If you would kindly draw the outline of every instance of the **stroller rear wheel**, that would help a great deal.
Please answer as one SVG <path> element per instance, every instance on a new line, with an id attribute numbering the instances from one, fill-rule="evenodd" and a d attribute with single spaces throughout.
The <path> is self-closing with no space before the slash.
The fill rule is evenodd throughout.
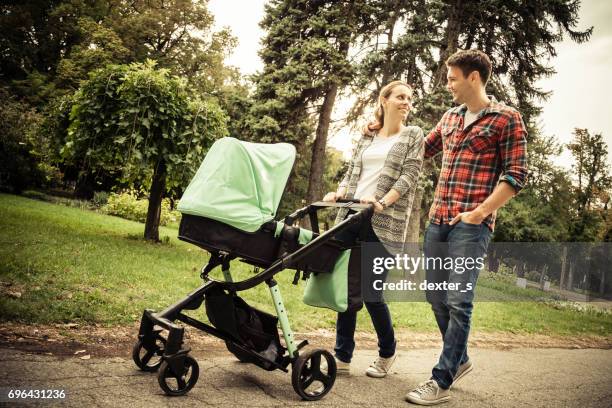
<path id="1" fill-rule="evenodd" d="M 133 348 L 132 355 L 133 360 L 140 369 L 147 372 L 155 372 L 160 366 L 162 362 L 162 356 L 164 352 L 166 341 L 163 337 L 156 333 L 154 347 L 146 349 L 141 339 L 137 341 Z"/>
<path id="2" fill-rule="evenodd" d="M 292 384 L 295 391 L 303 400 L 314 401 L 321 399 L 330 391 L 334 384 L 336 376 L 336 364 L 334 358 L 327 350 L 319 349 L 310 350 L 299 356 L 293 364 L 292 373 Z"/>
<path id="3" fill-rule="evenodd" d="M 192 356 L 173 356 L 163 361 L 158 374 L 158 381 L 160 386 L 165 393 L 170 396 L 181 396 L 187 393 L 197 383 L 199 375 L 199 367 L 197 362 Z M 180 359 L 184 362 L 180 365 Z M 177 368 L 177 362 L 179 366 Z"/>

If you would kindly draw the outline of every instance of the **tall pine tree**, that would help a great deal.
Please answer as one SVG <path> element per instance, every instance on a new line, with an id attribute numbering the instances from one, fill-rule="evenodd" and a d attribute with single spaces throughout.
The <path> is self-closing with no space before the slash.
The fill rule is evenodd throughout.
<path id="1" fill-rule="evenodd" d="M 278 0 L 266 4 L 266 15 L 261 25 L 267 32 L 260 55 L 264 63 L 264 71 L 255 78 L 256 89 L 250 127 L 256 139 L 266 141 L 289 141 L 296 144 L 302 157 L 309 157 L 311 163 L 308 169 L 301 169 L 302 176 L 308 177 L 308 187 L 305 195 L 306 201 L 313 201 L 321 198 L 326 155 L 325 151 L 331 116 L 337 97 L 355 77 L 354 63 L 349 58 L 350 49 L 361 42 L 374 31 L 377 23 L 370 18 L 374 11 L 372 2 L 362 1 L 334 1 Z M 296 193 L 295 179 L 290 188 Z"/>

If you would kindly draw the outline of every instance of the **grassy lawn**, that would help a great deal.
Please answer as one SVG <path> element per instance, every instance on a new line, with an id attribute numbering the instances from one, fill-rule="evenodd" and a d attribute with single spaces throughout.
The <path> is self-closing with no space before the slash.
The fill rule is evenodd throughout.
<path id="1" fill-rule="evenodd" d="M 0 193 L 0 320 L 44 323 L 65 322 L 100 323 L 110 325 L 136 322 L 145 308 L 160 309 L 183 297 L 200 284 L 199 271 L 207 259 L 207 253 L 192 245 L 177 240 L 177 228 L 160 228 L 160 236 L 169 236 L 169 244 L 151 244 L 140 239 L 144 228 L 143 224 L 80 209 L 37 201 Z M 591 334 L 609 336 L 612 332 L 612 315 L 593 311 L 578 311 L 533 301 L 543 293 L 532 289 L 521 291 L 510 284 L 483 277 L 479 282 L 479 295 L 486 294 L 488 299 L 496 293 L 501 300 L 510 295 L 526 300 L 519 302 L 478 302 L 475 308 L 472 327 L 478 330 L 567 335 Z M 335 312 L 309 307 L 301 302 L 304 285 L 292 286 L 293 271 L 284 271 L 277 276 L 293 327 L 300 331 L 335 327 Z M 423 332 L 436 331 L 437 327 L 428 304 L 421 302 L 392 302 L 390 306 L 395 326 Z M 242 294 L 248 302 L 269 311 L 273 310 L 266 285 L 262 284 Z M 244 278 L 253 273 L 251 267 L 235 261 L 231 266 L 236 278 Z M 366 312 L 359 314 L 359 330 L 373 330 Z M 203 310 L 194 312 L 196 316 L 203 317 Z"/>

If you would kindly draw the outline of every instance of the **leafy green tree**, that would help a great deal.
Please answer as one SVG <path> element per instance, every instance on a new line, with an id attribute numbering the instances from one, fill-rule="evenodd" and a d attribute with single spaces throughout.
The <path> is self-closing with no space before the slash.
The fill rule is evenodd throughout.
<path id="1" fill-rule="evenodd" d="M 200 99 L 189 90 L 186 81 L 170 74 L 167 69 L 157 69 L 151 60 L 143 64 L 114 65 L 95 71 L 77 92 L 71 114 L 71 122 L 64 154 L 74 160 L 79 160 L 84 168 L 104 168 L 121 176 L 125 181 L 142 183 L 149 191 L 149 203 L 144 235 L 146 239 L 157 241 L 161 202 L 168 189 L 186 185 L 199 165 L 209 145 L 216 139 L 226 135 L 226 117 L 213 99 Z"/>
<path id="2" fill-rule="evenodd" d="M 56 89 L 65 90 L 66 93 L 72 93 L 79 87 L 80 82 L 88 78 L 88 73 L 96 69 L 104 67 L 109 64 L 130 62 L 129 51 L 124 45 L 117 33 L 110 28 L 96 22 L 90 18 L 82 18 L 77 21 L 79 33 L 81 37 L 81 41 L 73 46 L 68 55 L 59 61 L 54 82 Z"/>
<path id="3" fill-rule="evenodd" d="M 112 7 L 104 23 L 116 33 L 130 53 L 130 61 L 144 61 L 149 58 L 157 61 L 160 67 L 169 68 L 173 74 L 187 78 L 189 82 L 201 92 L 210 93 L 221 87 L 227 79 L 236 79 L 236 71 L 224 65 L 224 57 L 236 44 L 236 40 L 226 28 L 214 33 L 213 28 L 214 19 L 207 8 L 207 1 L 197 0 L 108 0 Z"/>
<path id="4" fill-rule="evenodd" d="M 34 0 L 26 2 L 8 1 L 0 3 L 0 47 L 2 58 L 0 64 L 0 82 L 11 87 L 11 92 L 28 98 L 29 102 L 39 106 L 55 95 L 78 87 L 79 80 L 87 79 L 86 73 L 109 63 L 143 62 L 147 59 L 157 60 L 162 67 L 170 68 L 174 74 L 185 76 L 198 90 L 210 92 L 229 79 L 236 79 L 236 70 L 223 65 L 223 59 L 236 41 L 226 29 L 213 33 L 213 19 L 207 9 L 207 2 L 198 0 Z"/>
<path id="5" fill-rule="evenodd" d="M 36 157 L 32 152 L 34 147 L 30 136 L 32 129 L 41 119 L 37 113 L 25 103 L 20 102 L 9 96 L 5 90 L 0 89 L 0 146 L 0 188 L 7 189 L 16 193 L 21 193 L 24 189 L 41 184 L 43 180 L 43 173 L 37 164 Z"/>
<path id="6" fill-rule="evenodd" d="M 108 2 L 103 0 L 33 0 L 31 1 L 5 1 L 0 4 L 0 73 L 0 84 L 8 86 L 12 94 L 27 98 L 27 102 L 39 107 L 55 94 L 54 80 L 60 60 L 68 55 L 74 45 L 82 41 L 82 34 L 78 22 L 80 18 L 89 18 L 94 21 L 102 19 L 108 8 Z"/>
<path id="7" fill-rule="evenodd" d="M 31 144 L 33 152 L 18 151 L 28 156 L 27 160 L 40 160 L 38 167 L 45 168 L 46 173 L 63 174 L 65 183 L 76 182 L 76 196 L 90 197 L 94 190 L 107 189 L 131 183 L 120 180 L 116 169 L 95 168 L 78 163 L 60 160 L 59 150 L 66 142 L 71 97 L 91 71 L 112 64 L 142 62 L 147 58 L 158 58 L 160 66 L 170 69 L 171 73 L 185 77 L 191 90 L 208 95 L 221 94 L 220 89 L 229 89 L 237 80 L 236 70 L 223 64 L 224 57 L 236 42 L 227 30 L 213 31 L 212 20 L 205 1 L 189 0 L 140 1 L 114 0 L 35 0 L 27 2 L 9 1 L 0 4 L 0 53 L 0 84 L 21 100 L 35 108 L 43 117 L 39 127 L 30 132 L 38 143 Z M 180 188 L 171 187 L 172 194 L 180 194 Z"/>
<path id="8" fill-rule="evenodd" d="M 593 135 L 586 129 L 575 128 L 574 133 L 574 140 L 567 145 L 575 160 L 573 168 L 577 184 L 574 191 L 575 197 L 576 219 L 573 226 L 573 239 L 577 241 L 588 241 L 599 240 L 605 233 L 605 218 L 607 214 L 607 207 L 610 200 L 612 185 L 612 177 L 607 159 L 608 153 L 608 148 L 601 133 Z"/>

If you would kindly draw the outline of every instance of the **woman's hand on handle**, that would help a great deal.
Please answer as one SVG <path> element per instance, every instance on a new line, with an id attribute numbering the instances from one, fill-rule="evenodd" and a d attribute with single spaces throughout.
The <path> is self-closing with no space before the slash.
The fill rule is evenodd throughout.
<path id="1" fill-rule="evenodd" d="M 382 212 L 384 208 L 383 207 L 381 203 L 373 196 L 366 196 L 361 198 L 360 197 L 360 202 L 365 204 L 366 203 L 370 203 L 374 204 L 374 209 L 376 213 L 378 213 Z"/>
<path id="2" fill-rule="evenodd" d="M 337 198 L 338 199 L 343 197 L 336 192 L 328 192 L 324 197 L 322 201 L 327 202 L 336 202 Z"/>

